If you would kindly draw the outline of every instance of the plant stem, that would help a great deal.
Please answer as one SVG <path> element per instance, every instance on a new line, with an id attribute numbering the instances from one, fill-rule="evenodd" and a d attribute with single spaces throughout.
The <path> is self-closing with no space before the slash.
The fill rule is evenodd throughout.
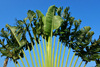
<path id="1" fill-rule="evenodd" d="M 8 59 L 8 57 L 7 57 L 4 62 L 4 66 L 2 67 L 7 67 Z"/>

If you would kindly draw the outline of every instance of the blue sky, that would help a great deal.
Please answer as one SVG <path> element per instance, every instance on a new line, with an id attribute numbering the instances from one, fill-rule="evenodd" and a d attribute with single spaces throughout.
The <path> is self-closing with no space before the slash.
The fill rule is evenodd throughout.
<path id="1" fill-rule="evenodd" d="M 89 26 L 93 29 L 90 30 L 95 32 L 95 33 L 93 37 L 94 40 L 94 38 L 97 39 L 100 34 L 100 22 L 99 24 L 100 20 L 99 21 L 100 17 L 100 0 L 0 0 L 0 30 L 5 27 L 6 24 L 15 25 L 15 21 L 16 23 L 15 19 L 21 19 L 21 20 L 25 18 L 27 15 L 27 11 L 30 10 L 36 11 L 37 9 L 41 11 L 44 15 L 46 13 L 49 6 L 54 5 L 58 7 L 63 6 L 64 9 L 67 6 L 71 7 L 70 8 L 71 16 L 72 16 L 76 17 L 74 18 L 78 20 L 79 19 L 83 20 L 82 21 L 80 28 L 84 27 L 85 26 Z M 0 67 L 2 67 L 3 64 L 2 64 L 4 61 L 4 57 L 1 58 L 0 56 Z M 8 67 L 15 67 L 12 65 L 14 65 L 11 61 L 8 63 Z M 94 64 L 96 63 L 92 62 L 91 63 L 87 65 L 87 67 L 94 66 Z"/>

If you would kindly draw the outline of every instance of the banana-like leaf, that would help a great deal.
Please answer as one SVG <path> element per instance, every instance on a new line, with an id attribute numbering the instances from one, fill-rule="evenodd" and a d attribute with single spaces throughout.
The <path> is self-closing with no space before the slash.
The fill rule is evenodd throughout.
<path id="1" fill-rule="evenodd" d="M 34 20 L 33 19 L 33 17 L 36 17 L 35 13 L 32 11 L 30 10 L 29 9 L 27 14 L 30 21 Z"/>
<path id="2" fill-rule="evenodd" d="M 36 10 L 36 12 L 38 16 L 38 18 L 42 17 L 41 18 L 44 16 L 40 10 Z"/>
<path id="3" fill-rule="evenodd" d="M 42 20 L 44 24 L 44 31 L 47 35 L 50 34 L 52 28 L 55 29 L 59 28 L 63 20 L 60 16 L 55 16 L 55 12 L 56 8 L 53 4 L 53 6 L 50 6 L 46 14 L 46 17 L 43 17 Z"/>
<path id="4" fill-rule="evenodd" d="M 59 16 L 54 16 L 52 20 L 53 28 L 54 29 L 58 29 L 63 21 L 63 19 Z"/>
<path id="5" fill-rule="evenodd" d="M 61 14 L 62 8 L 60 6 L 57 10 L 58 15 L 61 16 Z"/>
<path id="6" fill-rule="evenodd" d="M 86 33 L 92 28 L 89 26 L 85 26 L 84 28 L 84 32 L 86 32 Z"/>
<path id="7" fill-rule="evenodd" d="M 46 25 L 46 16 L 43 16 L 42 19 L 44 25 L 44 29 Z"/>
<path id="8" fill-rule="evenodd" d="M 46 14 L 46 20 L 45 18 L 46 22 L 44 22 L 44 32 L 48 33 L 49 34 L 50 34 L 52 26 L 52 21 L 55 11 L 55 6 L 50 6 Z"/>
<path id="9" fill-rule="evenodd" d="M 19 45 L 20 46 L 24 44 L 25 46 L 26 42 L 27 41 L 23 41 L 21 40 L 20 42 L 21 36 L 22 33 L 21 32 L 18 36 L 16 32 L 18 29 L 17 27 L 11 26 L 7 24 L 6 27 L 8 27 L 14 37 L 18 43 Z"/>

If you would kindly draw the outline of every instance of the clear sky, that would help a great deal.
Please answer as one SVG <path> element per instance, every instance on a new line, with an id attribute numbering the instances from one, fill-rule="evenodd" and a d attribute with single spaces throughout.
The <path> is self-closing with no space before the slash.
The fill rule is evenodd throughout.
<path id="1" fill-rule="evenodd" d="M 27 11 L 30 10 L 36 11 L 37 9 L 41 11 L 44 15 L 46 13 L 49 6 L 54 5 L 58 7 L 63 6 L 64 9 L 67 6 L 71 7 L 70 8 L 71 16 L 74 16 L 76 20 L 77 19 L 81 19 L 82 21 L 80 28 L 81 28 L 85 26 L 89 26 L 93 29 L 90 30 L 95 32 L 95 33 L 93 37 L 94 40 L 94 38 L 97 39 L 100 34 L 100 29 L 99 31 L 100 27 L 100 0 L 0 0 L 0 30 L 5 27 L 6 24 L 15 25 L 15 21 L 16 23 L 15 19 L 21 19 L 21 20 L 25 18 L 27 15 Z M 0 67 L 3 67 L 4 57 L 1 58 L 0 56 Z M 8 63 L 8 67 L 14 67 L 14 65 L 11 61 Z M 87 67 L 91 67 L 95 65 L 94 64 L 96 63 L 92 62 L 91 63 L 87 65 Z"/>

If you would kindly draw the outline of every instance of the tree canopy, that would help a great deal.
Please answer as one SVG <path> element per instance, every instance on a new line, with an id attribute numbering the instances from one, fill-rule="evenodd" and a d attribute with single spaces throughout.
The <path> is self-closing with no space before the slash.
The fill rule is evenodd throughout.
<path id="1" fill-rule="evenodd" d="M 39 37 L 42 36 L 43 36 L 44 40 L 46 38 L 47 42 L 48 37 L 50 37 L 50 35 L 55 36 L 59 36 L 60 40 L 63 44 L 64 45 L 70 48 L 71 47 L 76 54 L 78 56 L 82 58 L 82 60 L 86 62 L 86 64 L 91 61 L 95 61 L 97 65 L 95 66 L 98 67 L 100 66 L 100 35 L 98 39 L 99 40 L 93 39 L 92 38 L 92 37 L 94 33 L 95 32 L 91 31 L 90 32 L 91 28 L 92 27 L 86 26 L 81 29 L 79 28 L 81 23 L 81 20 L 75 20 L 75 18 L 71 16 L 69 11 L 69 7 L 67 7 L 63 10 L 62 6 L 61 8 L 60 6 L 59 8 L 54 5 L 48 8 L 48 10 L 45 17 L 40 10 L 36 10 L 36 12 L 35 12 L 31 10 L 30 9 L 27 13 L 27 17 L 25 19 L 21 20 L 17 20 L 16 24 L 15 26 L 11 26 L 7 24 L 6 25 L 6 30 L 3 29 L 5 28 L 2 28 L 0 36 L 4 38 L 0 39 L 0 45 L 3 45 L 0 48 L 0 52 L 3 54 L 0 56 L 6 56 L 7 58 L 11 58 L 13 61 L 17 63 L 17 59 L 19 59 L 19 55 L 24 58 L 23 53 L 24 55 L 23 50 L 27 50 L 29 46 L 30 50 L 33 48 L 31 47 L 35 45 L 34 39 L 36 39 L 39 44 Z M 27 38 L 26 35 L 27 32 L 30 38 L 30 42 Z"/>

